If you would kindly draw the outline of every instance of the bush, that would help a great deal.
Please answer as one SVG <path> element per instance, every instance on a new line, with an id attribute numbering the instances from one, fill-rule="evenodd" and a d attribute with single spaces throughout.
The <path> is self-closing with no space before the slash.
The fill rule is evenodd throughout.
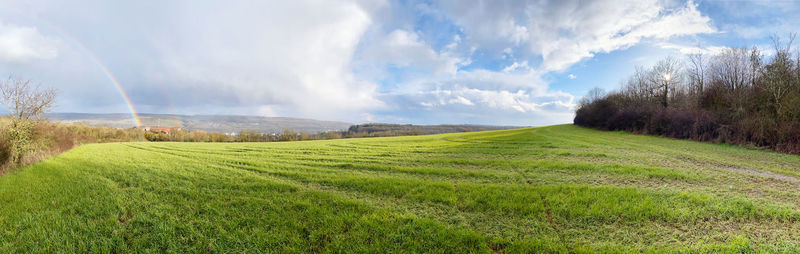
<path id="1" fill-rule="evenodd" d="M 582 107 L 576 112 L 576 116 L 574 120 L 575 124 L 590 127 L 604 129 L 608 129 L 608 120 L 612 118 L 617 112 L 617 108 L 609 97 L 606 97 L 595 101 Z"/>
<path id="2" fill-rule="evenodd" d="M 9 117 L 0 117 L 0 173 L 4 173 L 15 167 L 30 164 L 67 151 L 81 144 L 107 142 L 144 141 L 144 131 L 133 129 L 124 130 L 104 127 L 92 127 L 81 124 L 70 124 L 41 121 L 28 121 L 24 127 L 29 127 L 27 137 L 24 144 L 15 144 L 16 140 L 12 136 L 13 120 Z M 17 145 L 23 145 L 24 152 L 15 151 Z M 15 159 L 15 155 L 20 156 Z"/>
<path id="3" fill-rule="evenodd" d="M 623 130 L 631 132 L 635 132 L 643 130 L 649 121 L 650 115 L 645 111 L 640 108 L 630 107 L 626 107 L 626 108 L 619 110 L 615 115 L 608 119 L 607 128 L 611 130 Z"/>

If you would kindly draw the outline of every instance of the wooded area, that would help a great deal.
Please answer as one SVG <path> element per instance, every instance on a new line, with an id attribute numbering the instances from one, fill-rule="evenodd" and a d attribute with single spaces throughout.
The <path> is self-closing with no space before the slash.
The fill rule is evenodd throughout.
<path id="1" fill-rule="evenodd" d="M 800 154 L 800 55 L 792 45 L 796 35 L 792 34 L 787 38 L 773 37 L 771 49 L 767 53 L 756 47 L 730 48 L 713 55 L 693 54 L 682 60 L 669 56 L 649 68 L 637 66 L 633 74 L 624 81 L 620 90 L 606 94 L 600 89 L 593 89 L 579 104 L 574 121 L 578 125 L 607 130 L 620 130 L 679 138 L 726 143 L 752 145 L 774 149 L 783 152 Z"/>

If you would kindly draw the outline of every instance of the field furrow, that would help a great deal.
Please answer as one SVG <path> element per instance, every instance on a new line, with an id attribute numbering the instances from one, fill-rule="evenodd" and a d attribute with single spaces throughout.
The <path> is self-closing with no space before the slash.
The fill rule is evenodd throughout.
<path id="1" fill-rule="evenodd" d="M 754 149 L 598 131 L 566 125 L 512 130 L 405 137 L 270 143 L 124 143 L 87 145 L 0 178 L 0 252 L 50 252 L 67 249 L 77 252 L 342 252 L 626 252 L 630 251 L 717 252 L 758 250 L 784 252 L 800 251 L 800 198 L 796 183 L 800 158 Z"/>

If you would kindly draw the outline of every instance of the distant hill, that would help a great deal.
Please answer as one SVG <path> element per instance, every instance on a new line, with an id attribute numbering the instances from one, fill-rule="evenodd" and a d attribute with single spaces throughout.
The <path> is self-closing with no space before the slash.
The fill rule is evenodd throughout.
<path id="1" fill-rule="evenodd" d="M 387 134 L 392 136 L 397 135 L 423 135 L 449 133 L 475 131 L 498 130 L 522 128 L 518 126 L 501 126 L 479 125 L 421 125 L 399 124 L 369 123 L 367 124 L 354 125 L 349 127 L 348 132 L 352 134 L 359 133 L 363 133 L 372 136 L 384 136 L 381 134 Z"/>
<path id="2" fill-rule="evenodd" d="M 291 129 L 313 133 L 329 131 L 341 131 L 346 130 L 353 124 L 344 122 L 282 117 L 243 116 L 237 115 L 183 115 L 161 114 L 139 114 L 142 124 L 146 126 L 179 126 L 188 130 L 200 130 L 212 132 L 234 133 L 245 129 L 252 130 L 259 130 L 266 133 L 278 133 L 286 129 Z M 117 128 L 131 128 L 133 125 L 130 114 L 117 113 L 113 114 L 69 113 L 54 113 L 47 116 L 53 121 L 84 123 L 91 126 L 103 126 Z"/>
<path id="3" fill-rule="evenodd" d="M 303 131 L 311 133 L 316 133 L 330 131 L 346 131 L 351 134 L 364 134 L 370 136 L 423 135 L 471 131 L 496 130 L 519 128 L 519 126 L 461 125 L 421 125 L 399 124 L 371 123 L 355 125 L 351 123 L 297 118 L 230 115 L 185 115 L 163 114 L 138 114 L 144 126 L 163 126 L 167 127 L 176 126 L 189 130 L 201 130 L 209 132 L 236 133 L 242 130 L 258 130 L 265 133 L 280 133 L 287 129 L 293 129 L 298 132 Z M 122 113 L 103 114 L 85 113 L 53 113 L 48 115 L 49 120 L 71 123 L 84 123 L 91 126 L 103 126 L 115 128 L 131 128 L 133 125 L 130 114 Z"/>

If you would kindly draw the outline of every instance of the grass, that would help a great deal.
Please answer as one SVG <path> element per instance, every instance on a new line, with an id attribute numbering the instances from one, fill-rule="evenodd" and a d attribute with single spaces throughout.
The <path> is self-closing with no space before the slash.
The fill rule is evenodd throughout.
<path id="1" fill-rule="evenodd" d="M 271 143 L 120 143 L 85 145 L 69 152 L 0 177 L 0 252 L 271 252 L 275 253 L 296 252 L 652 252 L 700 253 L 733 252 L 800 252 L 800 183 L 800 157 L 753 149 L 585 129 L 568 125 L 524 129 L 424 136 Z"/>

